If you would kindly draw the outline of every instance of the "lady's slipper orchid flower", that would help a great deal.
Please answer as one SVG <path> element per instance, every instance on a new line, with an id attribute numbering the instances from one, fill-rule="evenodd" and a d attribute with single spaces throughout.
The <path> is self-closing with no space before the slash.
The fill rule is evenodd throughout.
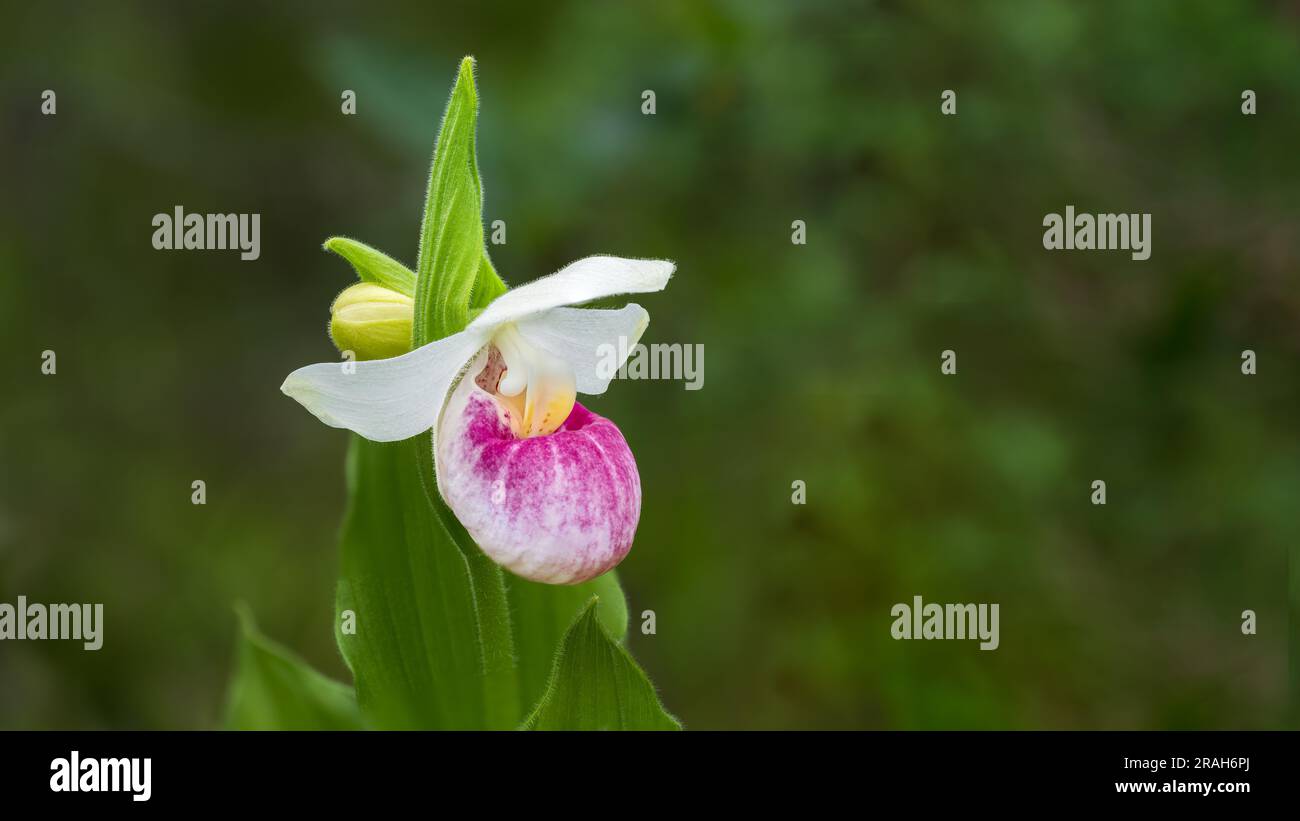
<path id="1" fill-rule="evenodd" d="M 544 583 L 576 585 L 616 566 L 629 551 L 640 514 L 641 490 L 634 457 L 617 426 L 576 403 L 576 393 L 603 394 L 616 368 L 602 359 L 602 345 L 627 353 L 648 326 L 648 313 L 636 303 L 614 311 L 566 307 L 616 295 L 660 291 L 676 267 L 669 261 L 592 256 L 575 262 L 553 274 L 509 291 L 493 301 L 460 332 L 395 357 L 361 362 L 312 364 L 291 373 L 281 388 L 329 426 L 346 428 L 374 441 L 400 441 L 432 429 L 438 491 L 488 557 L 520 576 Z"/>

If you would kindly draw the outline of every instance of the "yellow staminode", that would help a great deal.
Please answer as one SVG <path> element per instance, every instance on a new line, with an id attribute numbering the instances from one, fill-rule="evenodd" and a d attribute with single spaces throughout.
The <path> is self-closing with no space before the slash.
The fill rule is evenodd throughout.
<path id="1" fill-rule="evenodd" d="M 511 424 L 516 436 L 523 438 L 554 433 L 567 418 L 576 402 L 576 384 L 574 372 L 568 363 L 529 343 L 511 323 L 498 329 L 492 340 L 501 355 L 505 369 L 496 388 L 496 398 L 510 410 Z"/>

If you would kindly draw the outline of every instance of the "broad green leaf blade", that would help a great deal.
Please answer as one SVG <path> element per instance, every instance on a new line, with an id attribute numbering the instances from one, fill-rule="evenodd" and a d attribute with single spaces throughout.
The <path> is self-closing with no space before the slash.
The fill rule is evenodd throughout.
<path id="1" fill-rule="evenodd" d="M 360 279 L 388 288 L 413 298 L 416 290 L 416 275 L 402 264 L 380 251 L 358 241 L 345 237 L 332 237 L 324 243 L 324 248 L 340 255 L 350 263 Z"/>
<path id="2" fill-rule="evenodd" d="M 246 607 L 240 606 L 236 608 L 242 624 L 237 649 L 237 669 L 230 686 L 225 724 L 228 730 L 300 730 L 361 729 L 363 722 L 351 689 L 320 674 L 292 653 L 262 635 L 255 626 L 252 615 Z"/>
<path id="3" fill-rule="evenodd" d="M 485 257 L 481 215 L 482 195 L 475 150 L 475 135 L 478 104 L 473 75 L 474 61 L 468 57 L 463 60 L 449 100 L 435 148 L 430 174 L 422 223 L 417 273 L 413 343 L 416 347 L 460 331 L 467 324 L 469 306 Z"/>
<path id="4" fill-rule="evenodd" d="M 502 569 L 489 559 L 476 544 L 446 504 L 437 490 L 431 436 L 421 436 L 411 440 L 425 497 L 444 531 L 466 562 L 473 596 L 481 667 L 481 684 L 484 694 L 486 727 L 495 728 L 514 726 L 523 707 L 519 700 L 517 672 L 515 666 L 513 635 L 510 608 Z"/>
<path id="5" fill-rule="evenodd" d="M 429 466 L 421 464 L 422 454 L 431 461 L 431 445 L 426 435 L 395 443 L 375 443 L 353 436 L 348 468 L 350 505 L 343 528 L 340 584 L 337 599 L 336 636 L 343 655 L 354 675 L 361 710 L 377 727 L 411 729 L 508 728 L 516 725 L 520 714 L 507 603 L 500 570 L 479 551 L 425 480 Z M 342 633 L 343 615 L 350 610 L 355 615 L 355 635 Z"/>
<path id="6" fill-rule="evenodd" d="M 568 632 L 556 657 L 552 674 L 542 701 L 524 723 L 524 729 L 547 730 L 673 730 L 681 728 L 681 724 L 664 710 L 651 683 L 624 647 L 607 636 L 596 614 L 596 602 L 593 598 Z"/>
<path id="7" fill-rule="evenodd" d="M 595 579 L 573 586 L 538 584 L 507 573 L 506 580 L 515 630 L 515 650 L 519 675 L 521 703 L 530 709 L 538 703 L 545 689 L 557 651 L 566 632 L 593 596 L 598 597 L 597 616 L 607 633 L 620 642 L 626 633 L 628 620 L 626 600 L 613 570 Z"/>

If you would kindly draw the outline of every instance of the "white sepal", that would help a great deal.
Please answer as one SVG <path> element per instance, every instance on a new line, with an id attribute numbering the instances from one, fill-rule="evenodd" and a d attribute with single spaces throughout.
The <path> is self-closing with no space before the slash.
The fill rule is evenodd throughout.
<path id="1" fill-rule="evenodd" d="M 313 364 L 291 372 L 281 387 L 282 392 L 295 399 L 327 425 L 351 430 L 372 441 L 401 441 L 435 427 L 448 392 L 466 364 L 489 339 L 482 329 L 468 329 L 394 358 L 369 361 Z"/>

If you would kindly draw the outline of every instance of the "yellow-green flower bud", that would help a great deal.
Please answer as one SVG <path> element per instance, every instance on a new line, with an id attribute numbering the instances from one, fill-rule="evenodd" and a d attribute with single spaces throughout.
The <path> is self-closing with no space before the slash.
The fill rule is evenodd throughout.
<path id="1" fill-rule="evenodd" d="M 346 289 L 338 296 L 331 307 L 330 336 L 340 352 L 351 351 L 356 360 L 370 360 L 394 357 L 410 351 L 414 304 L 412 298 L 393 290 L 368 282 L 361 282 Z"/>

